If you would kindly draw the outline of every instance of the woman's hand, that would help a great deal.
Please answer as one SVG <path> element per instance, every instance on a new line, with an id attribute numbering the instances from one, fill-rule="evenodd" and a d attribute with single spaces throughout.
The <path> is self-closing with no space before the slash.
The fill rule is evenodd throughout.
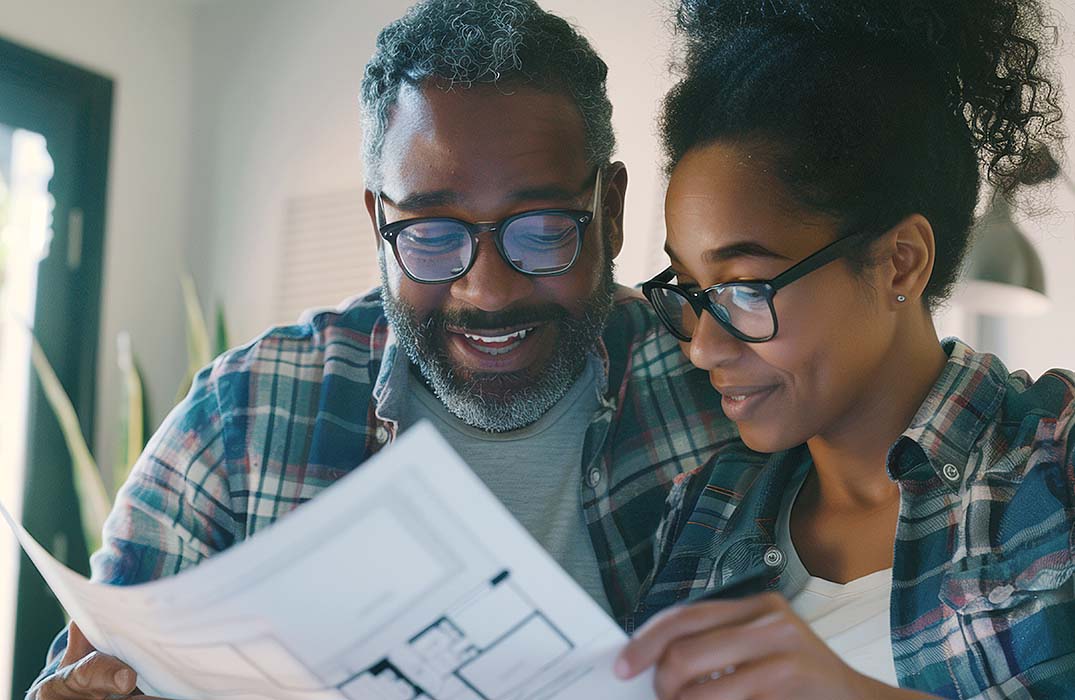
<path id="1" fill-rule="evenodd" d="M 785 598 L 777 593 L 766 593 L 738 599 L 709 601 L 675 607 L 659 615 L 640 629 L 619 656 L 615 670 L 621 678 L 631 678 L 651 666 L 656 666 L 655 687 L 659 700 L 753 700 L 789 698 L 827 700 L 896 699 L 926 698 L 931 696 L 888 686 L 852 670 L 793 612 Z"/>

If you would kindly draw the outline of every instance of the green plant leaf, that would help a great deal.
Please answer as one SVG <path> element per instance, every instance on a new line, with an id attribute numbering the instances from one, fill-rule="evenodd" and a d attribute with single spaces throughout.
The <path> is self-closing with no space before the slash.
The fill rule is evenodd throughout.
<path id="1" fill-rule="evenodd" d="M 202 367 L 209 364 L 213 358 L 211 354 L 208 328 L 193 280 L 189 273 L 184 273 L 181 278 L 187 321 L 188 370 L 192 378 Z"/>
<path id="2" fill-rule="evenodd" d="M 126 479 L 131 469 L 140 455 L 146 444 L 144 430 L 146 409 L 141 376 L 134 359 L 129 332 L 120 332 L 117 337 L 117 362 L 123 378 L 125 401 L 125 412 L 121 415 L 122 427 L 122 434 L 125 438 L 121 456 L 113 473 L 113 490 L 117 489 Z"/>
<path id="3" fill-rule="evenodd" d="M 173 402 L 176 405 L 182 401 L 190 390 L 193 382 L 194 375 L 193 371 L 188 369 L 178 388 L 177 393 Z"/>
<path id="4" fill-rule="evenodd" d="M 218 356 L 230 348 L 230 343 L 226 323 L 225 315 L 223 306 L 218 304 L 216 308 L 216 355 Z"/>
<path id="5" fill-rule="evenodd" d="M 76 491 L 79 496 L 82 525 L 89 552 L 97 551 L 101 543 L 101 531 L 111 506 L 111 501 L 96 463 L 89 450 L 75 410 L 68 395 L 36 338 L 32 336 L 32 362 L 48 401 L 58 421 L 74 466 L 74 478 Z"/>

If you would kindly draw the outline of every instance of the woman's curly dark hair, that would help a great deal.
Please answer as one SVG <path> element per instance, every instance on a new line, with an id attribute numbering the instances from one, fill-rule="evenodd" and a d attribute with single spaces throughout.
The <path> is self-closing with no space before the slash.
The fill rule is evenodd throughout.
<path id="1" fill-rule="evenodd" d="M 931 308 L 946 298 L 958 274 L 967 245 L 983 171 L 996 189 L 1010 194 L 1035 152 L 1062 137 L 1059 88 L 1043 60 L 1052 35 L 1040 0 L 680 0 L 675 25 L 685 40 L 678 65 L 682 78 L 666 98 L 661 123 L 669 171 L 692 148 L 723 140 L 740 144 L 767 155 L 790 192 L 802 205 L 831 215 L 841 222 L 844 234 L 865 230 L 879 236 L 909 214 L 921 213 L 932 223 L 937 243 L 936 264 L 924 297 Z M 860 266 L 869 263 L 865 248 L 856 260 Z"/>

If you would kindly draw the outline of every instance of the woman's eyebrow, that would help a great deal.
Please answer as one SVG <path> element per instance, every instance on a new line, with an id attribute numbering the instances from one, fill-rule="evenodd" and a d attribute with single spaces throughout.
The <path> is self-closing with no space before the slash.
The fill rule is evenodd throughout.
<path id="1" fill-rule="evenodd" d="M 791 261 L 795 259 L 772 250 L 756 242 L 745 241 L 703 251 L 701 255 L 703 262 L 711 264 L 723 262 L 737 258 L 748 257 L 767 258 Z"/>
<path id="2" fill-rule="evenodd" d="M 702 262 L 709 264 L 714 264 L 742 257 L 748 257 L 767 258 L 794 261 L 791 257 L 771 250 L 760 244 L 753 242 L 746 241 L 710 249 L 701 253 Z M 680 260 L 673 250 L 666 244 L 664 250 L 671 262 L 675 265 L 679 264 Z"/>

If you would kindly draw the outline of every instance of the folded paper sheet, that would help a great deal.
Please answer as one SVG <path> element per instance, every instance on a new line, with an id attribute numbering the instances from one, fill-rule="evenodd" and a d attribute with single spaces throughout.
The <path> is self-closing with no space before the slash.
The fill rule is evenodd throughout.
<path id="1" fill-rule="evenodd" d="M 522 528 L 430 425 L 413 427 L 392 446 L 265 531 L 176 576 L 142 585 L 118 587 L 92 583 L 57 562 L 1 509 L 23 547 L 68 612 L 98 649 L 123 659 L 139 672 L 139 687 L 148 694 L 178 699 L 277 700 L 534 700 L 653 699 L 650 677 L 623 684 L 611 672 L 613 657 L 626 640 L 624 633 Z"/>

